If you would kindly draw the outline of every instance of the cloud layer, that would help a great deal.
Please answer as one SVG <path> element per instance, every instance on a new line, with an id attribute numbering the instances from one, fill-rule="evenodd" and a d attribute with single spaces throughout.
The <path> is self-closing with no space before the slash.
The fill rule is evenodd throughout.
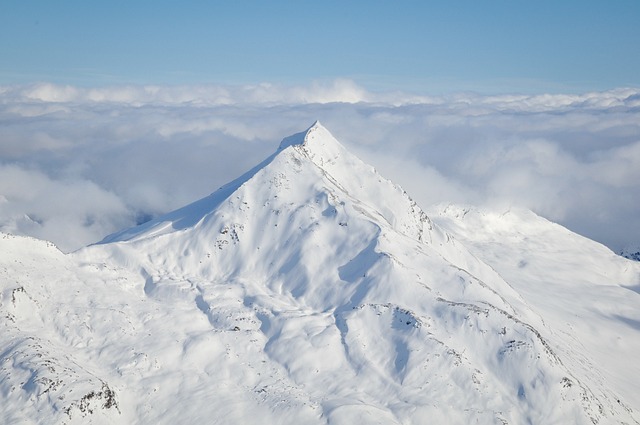
<path id="1" fill-rule="evenodd" d="M 44 84 L 0 87 L 0 230 L 50 239 L 67 251 L 101 239 L 106 234 L 202 197 L 246 170 L 276 149 L 282 137 L 303 130 L 318 118 L 345 145 L 403 187 L 423 206 L 444 202 L 524 206 L 616 250 L 640 240 L 640 89 L 625 89 L 576 95 L 494 96 L 467 94 L 432 97 L 401 93 L 372 93 L 346 79 L 300 86 L 257 85 L 253 86 L 132 86 L 89 88 Z"/>

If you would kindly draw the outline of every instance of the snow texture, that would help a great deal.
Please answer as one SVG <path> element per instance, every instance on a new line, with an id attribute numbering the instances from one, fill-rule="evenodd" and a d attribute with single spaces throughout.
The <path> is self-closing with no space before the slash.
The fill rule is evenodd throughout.
<path id="1" fill-rule="evenodd" d="M 202 199 L 144 224 L 106 237 L 102 242 L 65 256 L 48 242 L 3 234 L 0 240 L 0 312 L 4 318 L 0 338 L 0 423 L 267 423 L 348 424 L 479 423 L 484 424 L 639 423 L 640 369 L 635 356 L 640 349 L 640 264 L 617 256 L 600 244 L 578 236 L 527 211 L 492 212 L 449 205 L 436 209 L 430 217 L 401 189 L 347 151 L 319 122 L 306 131 L 284 139 L 277 152 L 247 173 Z"/>

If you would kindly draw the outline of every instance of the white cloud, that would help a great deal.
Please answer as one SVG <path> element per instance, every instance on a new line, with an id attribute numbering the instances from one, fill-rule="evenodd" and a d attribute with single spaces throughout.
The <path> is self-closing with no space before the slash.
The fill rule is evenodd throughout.
<path id="1" fill-rule="evenodd" d="M 254 165 L 274 150 L 282 137 L 302 130 L 318 118 L 346 145 L 404 188 L 423 205 L 446 201 L 478 203 L 499 201 L 524 206 L 617 249 L 640 240 L 640 128 L 640 90 L 624 89 L 577 95 L 513 95 L 485 96 L 467 93 L 435 97 L 401 93 L 372 93 L 346 79 L 299 86 L 264 84 L 252 86 L 134 86 L 87 88 L 44 84 L 0 87 L 0 193 L 5 199 L 0 205 L 0 228 L 51 239 L 66 249 L 75 248 L 135 222 L 136 215 L 162 213 L 205 195 Z"/>
<path id="2" fill-rule="evenodd" d="M 0 228 L 8 233 L 23 234 L 53 241 L 63 250 L 71 250 L 95 241 L 98 236 L 121 226 L 129 224 L 130 220 L 129 213 L 120 199 L 115 195 L 99 187 L 95 183 L 84 180 L 65 181 L 52 179 L 37 170 L 30 170 L 14 165 L 5 165 L 0 167 Z"/>
<path id="3" fill-rule="evenodd" d="M 328 81 L 316 81 L 306 86 L 289 86 L 267 83 L 253 85 L 219 86 L 120 86 L 97 88 L 87 88 L 41 83 L 25 86 L 6 87 L 0 88 L 0 95 L 7 99 L 25 102 L 62 103 L 115 103 L 139 106 L 150 104 L 163 105 L 189 104 L 204 106 L 250 104 L 270 105 L 289 104 L 332 103 L 336 102 L 351 103 L 370 101 L 384 101 L 389 95 L 374 95 L 350 80 L 343 79 Z M 393 96 L 402 102 L 415 101 L 419 96 Z"/>

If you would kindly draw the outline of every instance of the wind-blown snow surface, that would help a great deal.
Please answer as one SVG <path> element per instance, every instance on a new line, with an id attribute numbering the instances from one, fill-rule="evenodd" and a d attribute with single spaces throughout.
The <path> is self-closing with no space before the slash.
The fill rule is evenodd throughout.
<path id="1" fill-rule="evenodd" d="M 321 125 L 316 124 L 306 132 L 284 139 L 277 152 L 251 171 L 203 199 L 143 225 L 114 234 L 101 243 L 66 256 L 46 242 L 6 235 L 0 240 L 3 330 L 1 334 L 0 422 L 137 423 L 358 423 L 638 423 L 638 365 L 634 364 L 640 333 L 638 316 L 640 264 L 617 257 L 598 244 L 578 237 L 531 214 L 518 217 L 523 226 L 479 227 L 480 235 L 445 209 L 437 218 L 461 238 L 462 244 L 440 228 L 400 189 L 346 151 Z"/>

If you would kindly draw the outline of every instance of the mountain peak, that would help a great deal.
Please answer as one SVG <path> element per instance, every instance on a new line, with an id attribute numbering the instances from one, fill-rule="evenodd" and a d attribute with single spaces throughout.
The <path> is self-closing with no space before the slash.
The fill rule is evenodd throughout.
<path id="1" fill-rule="evenodd" d="M 301 193 L 316 185 L 334 187 L 327 190 L 340 192 L 360 204 L 368 205 L 373 213 L 402 233 L 409 234 L 416 238 L 421 238 L 423 227 L 428 221 L 423 212 L 407 194 L 398 186 L 380 176 L 372 166 L 366 164 L 342 145 L 320 122 L 317 121 L 305 131 L 287 137 L 282 140 L 277 151 L 255 167 L 233 181 L 223 186 L 205 198 L 136 227 L 118 232 L 105 238 L 100 243 L 105 243 L 144 238 L 186 229 L 195 225 L 205 217 L 214 213 L 217 208 L 230 199 L 245 196 L 235 192 L 244 187 L 251 187 L 250 192 L 264 193 L 265 199 L 282 197 L 278 185 L 272 187 L 271 181 L 286 180 L 299 186 Z M 300 173 L 304 164 L 308 164 L 309 181 L 304 183 Z"/>
<path id="2" fill-rule="evenodd" d="M 291 146 L 308 146 L 310 142 L 316 139 L 318 135 L 323 133 L 328 135 L 333 138 L 329 132 L 320 122 L 321 121 L 316 120 L 313 125 L 306 130 L 302 132 L 294 134 L 283 139 L 280 144 L 278 150 L 279 151 L 283 150 Z"/>
<path id="3" fill-rule="evenodd" d="M 348 180 L 354 178 L 354 174 L 363 173 L 367 175 L 372 173 L 376 174 L 374 168 L 364 163 L 347 149 L 317 120 L 314 124 L 305 131 L 285 138 L 281 143 L 277 153 L 279 153 L 291 147 L 299 154 L 307 158 L 316 166 L 322 169 L 324 173 L 331 175 L 335 180 L 343 184 L 348 184 Z"/>

